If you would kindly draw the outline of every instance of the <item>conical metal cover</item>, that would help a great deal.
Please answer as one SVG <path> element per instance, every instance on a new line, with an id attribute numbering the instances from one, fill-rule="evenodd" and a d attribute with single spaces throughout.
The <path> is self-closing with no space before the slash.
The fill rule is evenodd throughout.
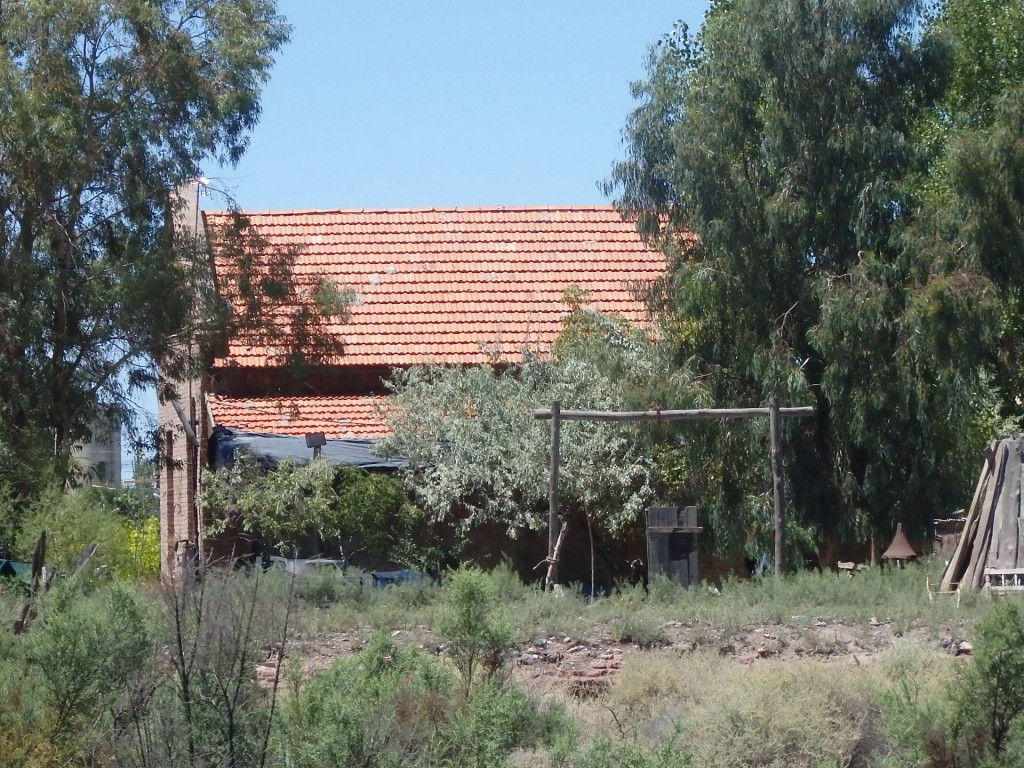
<path id="1" fill-rule="evenodd" d="M 901 560 L 908 560 L 916 558 L 917 554 L 910 545 L 905 535 L 902 530 L 902 524 L 898 524 L 896 532 L 892 541 L 886 551 L 882 554 L 882 558 L 886 559 Z"/>

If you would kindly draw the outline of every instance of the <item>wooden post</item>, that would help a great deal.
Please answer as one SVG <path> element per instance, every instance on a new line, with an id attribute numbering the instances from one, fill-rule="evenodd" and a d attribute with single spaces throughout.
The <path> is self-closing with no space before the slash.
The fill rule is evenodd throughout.
<path id="1" fill-rule="evenodd" d="M 775 563 L 775 575 L 780 576 L 784 573 L 786 552 L 785 505 L 784 479 L 781 446 L 781 438 L 779 432 L 780 411 L 778 396 L 772 395 L 769 401 L 769 417 L 771 452 L 771 463 L 773 479 L 775 539 L 774 555 Z"/>
<path id="2" fill-rule="evenodd" d="M 559 535 L 559 481 L 560 427 L 560 402 L 556 400 L 551 402 L 551 418 L 552 422 L 549 488 L 549 507 L 548 556 L 549 562 L 547 586 L 548 590 L 557 582 L 558 574 L 558 566 L 557 559 L 559 555 L 558 539 Z"/>

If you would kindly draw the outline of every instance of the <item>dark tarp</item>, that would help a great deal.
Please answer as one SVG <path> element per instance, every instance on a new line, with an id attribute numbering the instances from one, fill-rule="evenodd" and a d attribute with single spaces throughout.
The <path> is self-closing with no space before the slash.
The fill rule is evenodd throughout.
<path id="1" fill-rule="evenodd" d="M 218 425 L 213 431 L 211 442 L 213 464 L 215 468 L 232 466 L 236 452 L 244 452 L 270 467 L 289 459 L 298 464 L 304 464 L 311 460 L 314 450 L 306 446 L 305 437 L 247 432 Z M 356 466 L 366 470 L 392 470 L 408 467 L 408 462 L 403 458 L 383 458 L 376 455 L 373 449 L 380 440 L 367 438 L 328 439 L 320 452 L 323 458 L 333 463 Z"/>
<path id="2" fill-rule="evenodd" d="M 0 559 L 0 576 L 15 577 L 26 583 L 31 582 L 31 576 L 32 564 L 5 559 Z"/>

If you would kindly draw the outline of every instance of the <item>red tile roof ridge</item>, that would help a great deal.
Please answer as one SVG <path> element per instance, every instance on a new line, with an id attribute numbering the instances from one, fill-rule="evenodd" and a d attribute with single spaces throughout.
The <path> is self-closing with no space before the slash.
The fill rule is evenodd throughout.
<path id="1" fill-rule="evenodd" d="M 397 214 L 519 212 L 572 211 L 577 212 L 589 211 L 598 212 L 616 212 L 615 206 L 608 204 L 591 204 L 587 205 L 509 205 L 481 206 L 451 206 L 392 208 L 316 208 L 294 209 L 259 209 L 232 211 L 228 210 L 204 210 L 203 213 L 215 217 L 221 217 L 236 213 L 249 216 L 343 214 Z"/>

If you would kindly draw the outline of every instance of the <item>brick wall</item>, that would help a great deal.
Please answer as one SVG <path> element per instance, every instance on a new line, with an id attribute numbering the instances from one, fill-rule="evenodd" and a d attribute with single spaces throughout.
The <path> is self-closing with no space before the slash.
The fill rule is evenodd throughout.
<path id="1" fill-rule="evenodd" d="M 169 401 L 159 405 L 161 466 L 160 475 L 161 574 L 165 580 L 178 580 L 184 575 L 186 566 L 202 555 L 201 526 L 196 498 L 199 474 L 205 464 L 207 431 L 201 392 L 197 382 L 178 382 L 175 387 L 179 394 L 179 403 L 200 443 L 198 447 L 191 445 L 177 412 Z"/>
<path id="2" fill-rule="evenodd" d="M 207 416 L 201 379 L 168 382 L 177 394 L 177 402 L 199 444 L 192 445 L 179 415 L 171 401 L 159 402 L 158 415 L 160 430 L 160 512 L 161 578 L 165 580 L 177 580 L 185 576 L 190 563 L 199 562 L 203 555 L 201 514 L 197 502 L 199 475 L 206 464 L 207 444 L 211 426 Z M 175 232 L 190 237 L 196 235 L 199 218 L 197 183 L 188 183 L 177 190 L 180 205 L 175 209 L 172 226 Z"/>

